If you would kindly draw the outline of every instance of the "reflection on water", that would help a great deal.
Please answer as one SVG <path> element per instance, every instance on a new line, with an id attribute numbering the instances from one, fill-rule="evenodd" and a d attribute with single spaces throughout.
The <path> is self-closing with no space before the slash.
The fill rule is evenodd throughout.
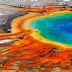
<path id="1" fill-rule="evenodd" d="M 21 29 L 21 24 L 24 24 L 25 21 L 31 18 L 47 15 L 48 15 L 53 12 L 68 11 L 72 11 L 72 9 L 70 8 L 48 8 L 40 9 L 42 8 L 33 9 L 12 7 L 3 5 L 0 5 L 0 34 L 1 32 L 0 37 L 0 69 L 5 70 L 10 72 L 11 71 L 13 72 L 18 70 L 18 69 L 23 71 L 21 72 L 34 72 L 32 71 L 37 72 L 42 72 L 43 69 L 48 69 L 44 72 L 71 72 L 72 68 L 71 66 L 72 56 L 72 50 L 71 48 L 67 49 L 69 48 L 65 48 L 62 46 L 57 46 L 53 44 L 45 43 L 39 41 L 31 37 L 29 34 L 32 33 L 30 30 L 25 30 Z M 11 23 L 16 25 L 14 26 L 13 25 L 13 29 L 15 27 L 16 28 L 21 30 L 22 31 L 14 34 L 10 34 L 13 31 L 12 27 Z M 51 65 L 51 68 L 49 68 L 50 66 L 48 65 Z M 15 21 L 12 20 L 16 19 L 15 20 Z M 6 34 L 5 35 L 4 35 L 2 34 Z M 10 35 L 6 35 L 7 34 L 8 34 Z"/>

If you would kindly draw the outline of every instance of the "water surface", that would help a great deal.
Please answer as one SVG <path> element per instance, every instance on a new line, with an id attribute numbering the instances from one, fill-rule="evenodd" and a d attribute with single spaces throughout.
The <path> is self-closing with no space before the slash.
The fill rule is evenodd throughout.
<path id="1" fill-rule="evenodd" d="M 66 12 L 68 13 L 64 12 L 66 13 L 62 12 L 64 13 L 55 13 L 54 15 L 48 16 L 41 18 L 35 19 L 30 22 L 30 27 L 36 29 L 40 30 L 40 36 L 41 36 L 49 40 L 54 41 L 65 44 L 70 45 L 72 45 L 72 12 Z"/>

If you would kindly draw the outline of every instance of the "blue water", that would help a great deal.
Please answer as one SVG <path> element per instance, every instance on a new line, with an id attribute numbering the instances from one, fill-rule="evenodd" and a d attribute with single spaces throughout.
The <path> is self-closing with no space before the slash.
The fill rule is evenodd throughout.
<path id="1" fill-rule="evenodd" d="M 37 19 L 33 20 L 30 24 L 30 27 L 36 29 L 40 30 L 40 36 L 41 36 L 49 40 L 54 41 L 65 44 L 70 45 L 72 45 L 72 13 L 62 14 L 61 13 L 53 16 Z"/>

